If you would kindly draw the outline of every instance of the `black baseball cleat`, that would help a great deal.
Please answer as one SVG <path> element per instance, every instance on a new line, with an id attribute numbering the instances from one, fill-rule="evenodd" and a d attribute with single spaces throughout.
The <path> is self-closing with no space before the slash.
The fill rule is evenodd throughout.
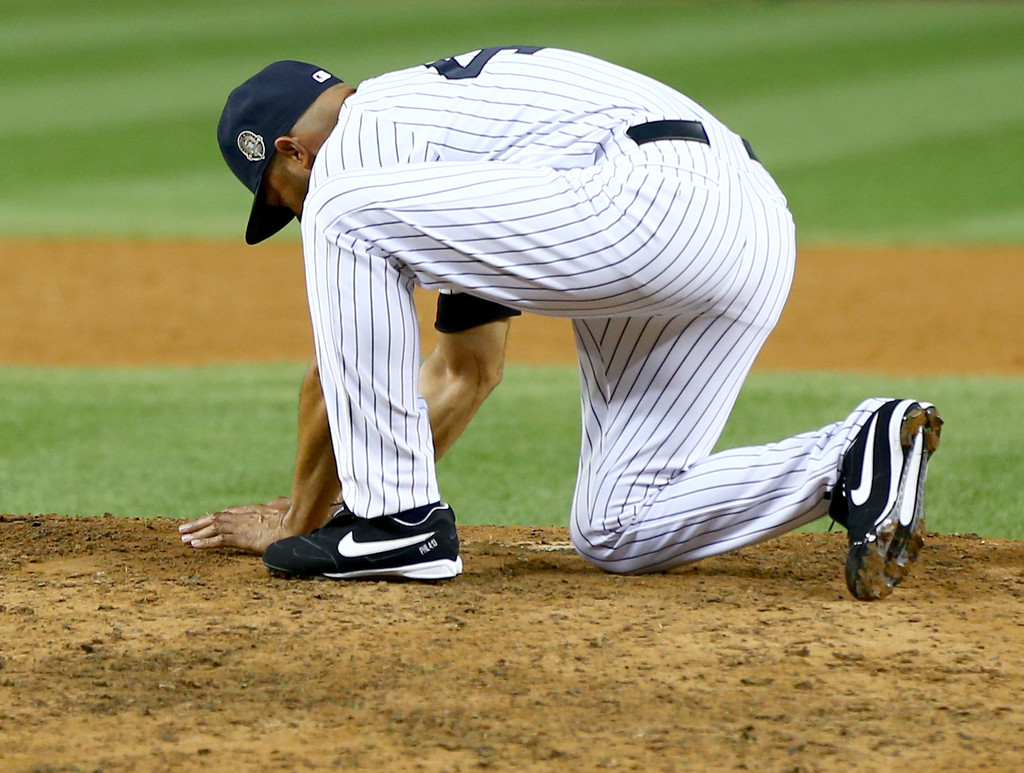
<path id="1" fill-rule="evenodd" d="M 843 458 L 839 481 L 832 495 L 830 515 L 848 529 L 849 549 L 846 564 L 846 582 L 851 594 L 858 599 L 869 600 L 884 598 L 904 579 L 924 544 L 924 487 L 929 459 L 938 447 L 943 420 L 933 405 L 909 400 L 893 400 L 886 403 L 870 417 Z"/>
<path id="2" fill-rule="evenodd" d="M 391 516 L 359 518 L 344 506 L 322 527 L 308 534 L 282 539 L 270 545 L 264 553 L 263 562 L 270 572 L 279 576 L 322 577 L 334 579 L 387 579 L 438 580 L 449 579 L 461 574 L 463 568 L 453 510 L 446 504 L 439 503 Z"/>

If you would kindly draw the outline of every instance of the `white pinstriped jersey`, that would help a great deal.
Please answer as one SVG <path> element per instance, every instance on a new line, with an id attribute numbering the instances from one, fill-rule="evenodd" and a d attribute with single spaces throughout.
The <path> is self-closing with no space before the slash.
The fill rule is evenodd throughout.
<path id="1" fill-rule="evenodd" d="M 437 66 L 417 66 L 366 80 L 344 104 L 336 130 L 326 151 L 322 172 L 330 176 L 344 169 L 364 169 L 420 162 L 498 161 L 557 169 L 589 167 L 635 149 L 635 143 L 624 135 L 625 127 L 662 119 L 692 119 L 702 121 L 713 146 L 723 148 L 736 164 L 749 160 L 737 136 L 693 100 L 649 77 L 587 55 L 555 49 L 521 47 L 463 54 Z M 450 73 L 445 78 L 438 68 Z"/>
<path id="2" fill-rule="evenodd" d="M 824 493 L 835 484 L 841 455 L 870 409 L 862 405 L 847 420 L 772 446 L 711 454 L 747 373 L 781 311 L 791 282 L 795 253 L 794 226 L 783 195 L 763 167 L 750 157 L 741 139 L 697 104 L 662 83 L 592 57 L 554 49 L 510 48 L 479 51 L 373 78 L 343 103 L 338 124 L 317 155 L 301 221 L 310 310 L 343 493 L 353 512 L 364 517 L 393 514 L 439 500 L 427 406 L 418 393 L 419 338 L 412 298 L 413 284 L 468 293 L 527 311 L 572 318 L 580 361 L 582 424 L 580 467 L 570 522 L 574 543 L 584 558 L 611 571 L 638 571 L 665 568 L 773 536 L 825 514 Z M 637 144 L 625 133 L 633 125 L 660 120 L 699 120 L 710 143 L 673 140 Z"/>

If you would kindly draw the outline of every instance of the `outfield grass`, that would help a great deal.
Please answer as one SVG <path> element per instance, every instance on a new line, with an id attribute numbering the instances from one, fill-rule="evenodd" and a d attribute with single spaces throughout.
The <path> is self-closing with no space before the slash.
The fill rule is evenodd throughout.
<path id="1" fill-rule="evenodd" d="M 121 516 L 193 515 L 231 503 L 253 502 L 289 492 L 294 451 L 297 395 L 303 369 L 299 366 L 262 366 L 124 370 L 0 369 L 0 512 L 99 514 L 109 511 Z"/>
<path id="2" fill-rule="evenodd" d="M 229 368 L 109 370 L 0 369 L 0 512 L 193 516 L 229 505 L 262 501 L 288 492 L 295 441 L 295 401 L 304 366 L 288 364 Z M 1020 379 L 904 379 L 804 374 L 755 374 L 746 385 L 720 447 L 765 443 L 840 419 L 865 396 L 879 394 L 922 396 L 939 403 L 948 421 L 942 449 L 929 471 L 930 523 L 933 530 L 1024 538 L 1024 491 L 1019 483 L 1019 450 L 1010 428 L 1024 425 L 1024 393 Z M 574 368 L 508 365 L 505 381 L 438 469 L 443 491 L 465 523 L 565 525 L 572 492 L 579 444 L 578 387 Z"/>
<path id="3" fill-rule="evenodd" d="M 275 58 L 303 58 L 325 65 L 353 82 L 393 69 L 488 45 L 526 43 L 579 48 L 649 73 L 692 95 L 749 138 L 789 195 L 803 239 L 817 241 L 1024 242 L 1024 207 L 1018 189 L 1024 174 L 1024 154 L 1015 151 L 1024 128 L 1024 105 L 1019 86 L 1024 64 L 1024 4 L 1012 2 L 654 2 L 650 0 L 497 0 L 439 5 L 423 0 L 289 0 L 173 0 L 6 0 L 0 6 L 0 130 L 13 148 L 0 192 L 0 234 L 99 234 L 238 238 L 248 209 L 246 193 L 225 169 L 213 139 L 216 122 L 229 89 Z"/>

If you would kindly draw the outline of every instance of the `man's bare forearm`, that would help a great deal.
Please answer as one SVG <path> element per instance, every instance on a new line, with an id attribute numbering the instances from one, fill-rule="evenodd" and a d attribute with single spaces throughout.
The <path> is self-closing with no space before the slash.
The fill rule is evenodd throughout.
<path id="1" fill-rule="evenodd" d="M 440 459 L 462 434 L 483 402 L 501 380 L 509 322 L 505 319 L 481 325 L 462 332 L 440 335 L 437 346 L 422 364 L 420 371 L 420 391 L 427 403 L 434 442 L 435 459 Z"/>
<path id="2" fill-rule="evenodd" d="M 439 334 L 437 346 L 424 361 L 420 370 L 420 391 L 427 403 L 434 441 L 435 459 L 440 459 L 462 434 L 485 399 L 501 380 L 509 320 L 499 320 L 456 333 Z M 285 518 L 285 528 L 294 533 L 305 533 L 321 525 L 330 514 L 331 505 L 339 500 L 343 494 L 340 490 L 327 413 L 315 361 L 307 373 L 300 393 L 298 446 L 293 484 L 292 506 Z"/>
<path id="3" fill-rule="evenodd" d="M 329 514 L 331 505 L 339 500 L 341 495 L 336 462 L 333 450 L 328 418 L 317 365 L 315 361 L 309 367 L 300 391 L 297 452 L 293 479 L 292 504 L 284 519 L 283 525 L 289 532 L 297 534 L 306 533 L 323 524 Z"/>

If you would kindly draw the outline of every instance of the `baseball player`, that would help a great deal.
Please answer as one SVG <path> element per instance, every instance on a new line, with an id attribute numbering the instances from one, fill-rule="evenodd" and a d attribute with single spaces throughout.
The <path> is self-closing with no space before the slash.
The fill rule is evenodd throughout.
<path id="1" fill-rule="evenodd" d="M 581 457 L 569 524 L 573 542 L 582 558 L 611 573 L 659 571 L 768 539 L 830 513 L 850 532 L 846 582 L 855 598 L 883 597 L 902 580 L 921 546 L 925 471 L 939 441 L 941 418 L 932 404 L 872 397 L 836 423 L 770 445 L 711 453 L 758 351 L 778 319 L 790 286 L 795 258 L 795 229 L 783 195 L 747 142 L 692 100 L 660 82 L 593 57 L 550 47 L 487 48 L 378 76 L 354 89 L 319 67 L 297 62 L 275 62 L 233 91 L 220 118 L 219 143 L 229 166 L 255 195 L 245 238 L 252 244 L 269 236 L 299 215 L 317 363 L 344 503 L 323 527 L 269 544 L 262 560 L 275 573 L 336 578 L 399 577 L 437 581 L 462 572 L 454 515 L 438 489 L 429 409 L 418 380 L 419 340 L 411 293 L 414 285 L 477 297 L 513 309 L 572 319 L 579 356 L 582 403 Z"/>

